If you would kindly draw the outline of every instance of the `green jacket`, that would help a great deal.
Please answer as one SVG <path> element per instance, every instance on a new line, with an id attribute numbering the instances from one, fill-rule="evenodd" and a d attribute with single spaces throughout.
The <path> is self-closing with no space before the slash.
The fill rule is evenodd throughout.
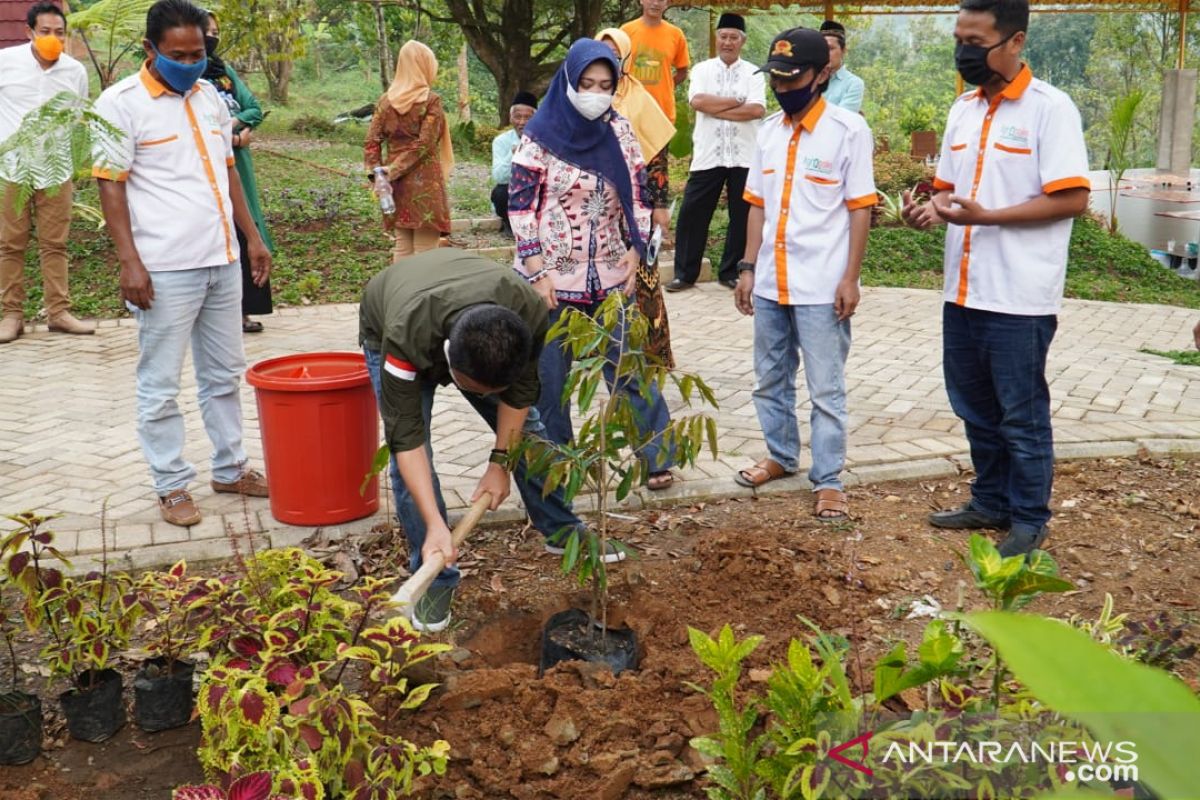
<path id="1" fill-rule="evenodd" d="M 261 205 L 251 154 L 252 147 L 243 147 L 234 149 L 235 166 L 242 183 L 247 204 L 261 236 L 269 249 L 274 250 L 274 243 L 266 224 Z M 226 64 L 226 73 L 233 84 L 233 94 L 241 109 L 235 116 L 234 129 L 235 133 L 245 129 L 254 129 L 263 121 L 264 115 L 257 100 L 232 67 Z"/>
<path id="2" fill-rule="evenodd" d="M 449 385 L 451 379 L 444 348 L 450 330 L 462 311 L 478 304 L 495 304 L 510 309 L 525 321 L 533 337 L 533 354 L 522 376 L 497 397 L 512 408 L 528 408 L 539 399 L 538 359 L 550 326 L 547 306 L 527 281 L 513 270 L 484 257 L 449 248 L 439 248 L 403 259 L 375 275 L 366 285 L 360 306 L 360 343 L 364 349 L 380 353 L 385 362 L 380 377 L 385 440 L 393 452 L 409 451 L 427 443 L 427 433 L 422 411 L 422 387 L 427 384 Z"/>

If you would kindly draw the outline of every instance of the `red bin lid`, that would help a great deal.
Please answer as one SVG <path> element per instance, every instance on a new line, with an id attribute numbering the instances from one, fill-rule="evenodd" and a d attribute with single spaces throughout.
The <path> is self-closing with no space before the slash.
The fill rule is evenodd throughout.
<path id="1" fill-rule="evenodd" d="M 256 388 L 280 391 L 303 392 L 347 389 L 369 384 L 369 377 L 366 367 L 364 356 L 361 352 L 325 352 L 298 354 L 274 358 L 259 362 L 249 369 L 246 376 L 248 383 Z"/>

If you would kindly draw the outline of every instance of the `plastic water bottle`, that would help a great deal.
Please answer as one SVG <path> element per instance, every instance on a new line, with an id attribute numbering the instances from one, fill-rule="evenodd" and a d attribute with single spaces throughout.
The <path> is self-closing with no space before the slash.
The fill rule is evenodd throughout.
<path id="1" fill-rule="evenodd" d="M 377 167 L 375 170 L 376 181 L 375 179 L 374 190 L 379 198 L 380 206 L 382 213 L 386 215 L 390 215 L 396 213 L 396 207 L 391 189 L 390 183 L 386 181 L 386 171 L 381 167 Z"/>

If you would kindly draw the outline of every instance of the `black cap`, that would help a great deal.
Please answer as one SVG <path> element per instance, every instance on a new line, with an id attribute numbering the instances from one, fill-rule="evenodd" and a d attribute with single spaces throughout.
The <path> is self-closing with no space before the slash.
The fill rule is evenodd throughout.
<path id="1" fill-rule="evenodd" d="M 716 30 L 727 29 L 735 29 L 745 33 L 746 30 L 744 18 L 740 15 L 726 12 L 721 14 L 716 25 Z"/>
<path id="2" fill-rule="evenodd" d="M 536 95 L 530 92 L 521 90 L 517 92 L 510 106 L 515 106 L 519 105 L 528 106 L 536 109 L 538 105 L 538 99 Z"/>
<path id="3" fill-rule="evenodd" d="M 845 26 L 838 22 L 833 20 L 824 20 L 820 26 L 820 30 L 823 35 L 836 37 L 844 45 L 846 37 L 846 30 Z"/>
<path id="4" fill-rule="evenodd" d="M 819 71 L 829 64 L 829 48 L 823 34 L 815 30 L 802 27 L 796 27 L 777 35 L 772 42 L 767 61 L 759 70 L 781 78 L 793 78 L 811 67 Z"/>

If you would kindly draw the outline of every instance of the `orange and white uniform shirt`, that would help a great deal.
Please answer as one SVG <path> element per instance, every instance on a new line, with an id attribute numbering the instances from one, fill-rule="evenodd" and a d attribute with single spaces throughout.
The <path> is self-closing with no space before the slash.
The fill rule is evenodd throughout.
<path id="1" fill-rule="evenodd" d="M 849 260 L 849 211 L 875 205 L 878 201 L 873 176 L 873 144 L 871 131 L 861 116 L 819 100 L 795 126 L 781 111 L 770 116 L 760 125 L 744 192 L 745 201 L 764 210 L 763 241 L 756 260 L 754 294 L 782 305 L 809 305 L 832 304 Z"/>
<path id="2" fill-rule="evenodd" d="M 234 163 L 231 115 L 212 84 L 200 79 L 184 97 L 167 89 L 143 66 L 140 71 L 107 88 L 95 102 L 95 111 L 121 131 L 121 136 L 108 146 L 97 144 L 92 175 L 99 178 L 125 182 L 132 232 L 139 256 L 148 271 L 161 272 L 227 265 L 239 260 L 239 247 L 235 233 L 228 170 Z"/>
<path id="3" fill-rule="evenodd" d="M 1025 65 L 1015 79 L 990 102 L 980 89 L 961 95 L 950 109 L 934 186 L 974 200 L 988 210 L 1013 206 L 1046 194 L 1073 188 L 1090 188 L 1086 150 L 1079 111 L 1067 94 L 1034 77 Z M 1031 224 L 968 226 L 947 224 L 944 263 L 944 301 L 970 308 L 1025 316 L 1057 314 L 1061 305 L 1073 219 Z"/>

